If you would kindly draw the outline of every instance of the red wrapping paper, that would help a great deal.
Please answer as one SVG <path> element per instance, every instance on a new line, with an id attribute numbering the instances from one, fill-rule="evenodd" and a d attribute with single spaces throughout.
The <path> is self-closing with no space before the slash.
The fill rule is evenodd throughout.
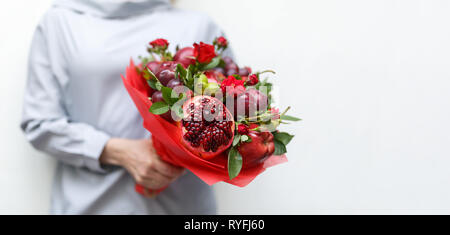
<path id="1" fill-rule="evenodd" d="M 210 185 L 223 181 L 241 187 L 248 185 L 255 177 L 264 172 L 266 168 L 287 162 L 286 155 L 278 156 L 273 155 L 269 157 L 262 163 L 249 169 L 243 168 L 238 176 L 231 180 L 229 178 L 227 168 L 227 155 L 224 153 L 210 160 L 205 160 L 189 152 L 180 142 L 180 137 L 179 130 L 176 124 L 168 122 L 162 118 L 149 112 L 149 109 L 152 104 L 147 95 L 148 86 L 144 78 L 139 75 L 132 60 L 126 71 L 126 77 L 122 76 L 123 82 L 128 92 L 135 104 L 144 120 L 143 125 L 151 133 L 154 146 L 161 159 L 174 165 L 188 169 L 206 183 Z M 136 190 L 142 194 L 143 190 L 142 186 L 137 186 Z"/>

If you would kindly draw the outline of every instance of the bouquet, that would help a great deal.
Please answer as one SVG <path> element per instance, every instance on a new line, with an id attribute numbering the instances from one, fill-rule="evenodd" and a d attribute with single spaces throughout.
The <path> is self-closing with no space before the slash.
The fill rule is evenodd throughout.
<path id="1" fill-rule="evenodd" d="M 272 83 L 267 79 L 261 80 L 262 74 L 275 74 L 270 70 L 254 72 L 248 67 L 241 68 L 229 57 L 221 56 L 228 46 L 228 41 L 223 37 L 217 37 L 211 45 L 201 42 L 190 47 L 181 48 L 177 46 L 175 55 L 168 51 L 169 42 L 164 39 L 157 39 L 149 43 L 148 56 L 140 57 L 141 62 L 136 66 L 132 60 L 126 71 L 126 77 L 122 76 L 124 84 L 144 120 L 144 127 L 151 132 L 154 146 L 161 159 L 175 165 L 189 169 L 193 173 L 209 185 L 222 181 L 242 187 L 247 185 L 267 168 L 287 161 L 286 155 L 286 146 L 294 136 L 277 130 L 279 124 L 301 120 L 286 114 L 290 107 L 281 113 L 277 107 L 272 107 Z M 143 195 L 150 191 L 137 184 L 136 190 Z"/>

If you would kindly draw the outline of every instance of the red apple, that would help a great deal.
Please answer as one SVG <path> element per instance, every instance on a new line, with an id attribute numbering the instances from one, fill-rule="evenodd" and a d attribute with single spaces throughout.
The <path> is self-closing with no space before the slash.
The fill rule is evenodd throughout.
<path id="1" fill-rule="evenodd" d="M 273 136 L 271 132 L 266 132 L 250 131 L 248 135 L 251 139 L 251 142 L 240 143 L 242 144 L 238 148 L 238 150 L 241 155 L 243 159 L 243 167 L 250 168 L 258 165 L 264 161 L 268 157 L 274 153 L 275 148 L 273 140 Z"/>
<path id="2" fill-rule="evenodd" d="M 173 60 L 181 64 L 186 68 L 190 65 L 193 64 L 195 64 L 195 59 L 193 59 L 194 55 L 194 48 L 192 47 L 186 47 L 177 51 L 177 52 L 173 58 Z"/>
<path id="3" fill-rule="evenodd" d="M 234 115 L 237 121 L 241 116 L 252 117 L 256 115 L 260 111 L 266 111 L 268 103 L 268 99 L 267 95 L 253 88 L 247 90 L 236 98 L 234 106 Z"/>

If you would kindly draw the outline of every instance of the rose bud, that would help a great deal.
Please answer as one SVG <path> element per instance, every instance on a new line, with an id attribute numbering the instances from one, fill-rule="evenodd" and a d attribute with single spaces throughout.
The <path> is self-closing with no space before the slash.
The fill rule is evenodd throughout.
<path id="1" fill-rule="evenodd" d="M 165 39 L 159 38 L 161 39 L 157 39 L 149 43 L 153 48 L 167 49 L 167 48 L 169 44 L 167 40 Z"/>
<path id="2" fill-rule="evenodd" d="M 255 74 L 251 74 L 248 78 L 247 83 L 246 81 L 246 85 L 251 86 L 252 86 L 256 85 L 259 81 L 259 79 L 257 75 Z"/>
<path id="3" fill-rule="evenodd" d="M 249 132 L 249 127 L 247 125 L 243 124 L 239 124 L 238 127 L 238 133 L 242 135 L 247 135 Z"/>
<path id="4" fill-rule="evenodd" d="M 222 36 L 217 38 L 216 38 L 214 42 L 214 44 L 218 46 L 220 48 L 224 48 L 224 49 L 228 46 L 228 42 L 227 39 Z"/>

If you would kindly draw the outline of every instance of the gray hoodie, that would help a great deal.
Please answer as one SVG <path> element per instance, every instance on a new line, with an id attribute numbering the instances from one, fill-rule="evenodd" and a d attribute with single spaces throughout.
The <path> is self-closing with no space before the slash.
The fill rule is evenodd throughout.
<path id="1" fill-rule="evenodd" d="M 176 45 L 188 46 L 197 41 L 212 42 L 213 38 L 223 33 L 206 15 L 182 10 L 174 9 L 167 0 L 57 0 L 44 16 L 37 27 L 32 43 L 29 57 L 28 78 L 21 126 L 27 138 L 34 147 L 56 158 L 58 162 L 52 192 L 51 213 L 56 214 L 214 214 L 216 209 L 212 189 L 190 173 L 178 179 L 167 189 L 154 199 L 143 198 L 134 191 L 134 180 L 123 168 L 101 166 L 98 160 L 105 144 L 110 137 L 133 138 L 149 138 L 150 134 L 142 127 L 142 119 L 127 93 L 120 78 L 132 57 L 136 62 L 139 55 L 145 55 L 145 49 L 148 42 L 156 38 L 167 38 L 171 43 L 170 48 L 173 52 Z"/>

